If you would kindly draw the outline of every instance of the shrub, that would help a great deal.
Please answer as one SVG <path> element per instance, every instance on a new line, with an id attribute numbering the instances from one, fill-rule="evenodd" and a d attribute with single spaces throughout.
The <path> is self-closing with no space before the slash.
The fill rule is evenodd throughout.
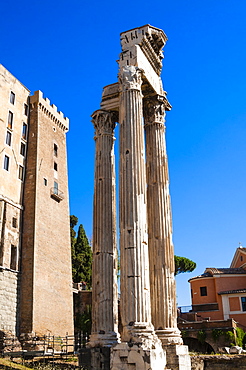
<path id="1" fill-rule="evenodd" d="M 223 331 L 219 329 L 213 329 L 212 332 L 212 336 L 215 342 L 217 342 L 219 338 L 223 333 Z"/>
<path id="2" fill-rule="evenodd" d="M 224 333 L 226 341 L 231 343 L 230 344 L 230 345 L 234 345 L 235 343 L 235 337 L 233 332 L 229 330 L 230 331 L 228 331 Z"/>
<path id="3" fill-rule="evenodd" d="M 197 335 L 198 341 L 202 343 L 204 343 L 206 338 L 206 332 L 203 330 L 199 330 L 198 334 Z"/>
<path id="4" fill-rule="evenodd" d="M 237 327 L 236 329 L 236 333 L 237 337 L 236 340 L 236 344 L 241 347 L 243 347 L 244 339 L 246 333 L 241 328 Z"/>

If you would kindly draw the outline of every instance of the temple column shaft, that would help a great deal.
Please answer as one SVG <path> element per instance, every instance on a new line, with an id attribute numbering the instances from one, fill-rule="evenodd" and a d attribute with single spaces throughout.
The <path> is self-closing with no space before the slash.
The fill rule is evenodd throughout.
<path id="1" fill-rule="evenodd" d="M 123 328 L 122 340 L 127 341 L 138 336 L 137 332 L 140 327 L 142 333 L 146 330 L 154 331 L 151 323 L 148 258 L 147 216 L 146 211 L 146 176 L 144 156 L 144 139 L 141 85 L 141 74 L 137 67 L 130 66 L 121 68 L 120 83 L 121 83 L 120 106 L 120 217 L 120 240 L 121 262 L 121 313 Z M 141 341 L 137 337 L 135 340 Z"/>
<path id="2" fill-rule="evenodd" d="M 118 304 L 117 281 L 117 260 L 116 237 L 116 210 L 115 187 L 114 142 L 113 132 L 115 127 L 114 114 L 100 109 L 92 114 L 92 119 L 95 129 L 96 152 L 95 167 L 94 200 L 93 233 L 93 268 L 92 291 L 92 333 L 90 337 L 90 346 L 107 346 L 118 342 Z"/>
<path id="3" fill-rule="evenodd" d="M 172 225 L 169 188 L 168 168 L 165 139 L 165 127 L 164 123 L 166 98 L 162 96 L 146 99 L 144 106 L 144 112 L 146 136 L 146 156 L 147 178 L 147 199 L 148 221 L 149 264 L 150 273 L 152 322 L 158 336 L 162 341 L 163 344 L 182 344 L 180 332 L 177 327 L 176 294 L 174 272 L 175 272 L 174 255 L 172 240 Z"/>

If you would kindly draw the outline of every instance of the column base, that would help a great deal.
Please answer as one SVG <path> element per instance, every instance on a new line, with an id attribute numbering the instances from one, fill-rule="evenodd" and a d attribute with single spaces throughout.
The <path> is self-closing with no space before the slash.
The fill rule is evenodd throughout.
<path id="1" fill-rule="evenodd" d="M 153 325 L 145 322 L 141 323 L 142 322 L 134 322 L 134 323 L 127 325 L 123 328 L 122 341 L 129 343 L 141 345 L 143 349 L 149 349 L 155 347 L 157 344 L 157 346 L 161 345 L 161 343 L 156 334 Z"/>
<path id="2" fill-rule="evenodd" d="M 162 370 L 166 369 L 166 355 L 158 341 L 154 347 L 149 349 L 145 348 L 139 343 L 128 343 L 124 342 L 117 345 L 111 349 L 111 354 L 110 369 L 115 370 Z"/>
<path id="3" fill-rule="evenodd" d="M 161 341 L 164 346 L 167 345 L 182 345 L 183 343 L 180 330 L 177 328 L 167 328 L 163 330 L 156 330 L 156 333 L 158 337 Z"/>
<path id="4" fill-rule="evenodd" d="M 101 334 L 103 333 L 97 334 L 99 333 L 93 333 L 90 335 L 90 339 L 88 345 L 86 345 L 90 348 L 97 347 L 110 347 L 114 346 L 118 343 L 120 342 L 120 337 L 118 333 L 114 332 L 107 332 L 109 333 Z"/>
<path id="5" fill-rule="evenodd" d="M 163 345 L 163 348 L 166 352 L 167 364 L 167 368 L 171 369 L 172 370 L 191 370 L 191 361 L 190 356 L 188 350 L 188 346 L 184 345 L 175 345 L 169 344 L 171 345 Z"/>

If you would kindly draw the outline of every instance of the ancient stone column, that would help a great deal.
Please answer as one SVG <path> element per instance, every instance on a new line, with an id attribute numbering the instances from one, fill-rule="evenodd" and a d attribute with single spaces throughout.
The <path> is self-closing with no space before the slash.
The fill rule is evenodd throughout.
<path id="1" fill-rule="evenodd" d="M 93 268 L 92 291 L 92 332 L 89 345 L 91 347 L 101 346 L 105 347 L 114 345 L 119 342 L 118 325 L 118 302 L 117 279 L 117 259 L 116 236 L 116 212 L 115 179 L 114 148 L 114 131 L 116 119 L 115 114 L 104 110 L 97 110 L 92 115 L 92 120 L 95 130 L 96 153 L 95 164 L 94 203 L 93 230 Z"/>
<path id="2" fill-rule="evenodd" d="M 120 116 L 119 120 L 120 124 L 120 235 L 121 267 L 121 315 L 123 328 L 122 341 L 129 342 L 129 341 L 144 342 L 152 337 L 153 333 L 153 326 L 151 322 L 149 277 L 148 256 L 147 218 L 146 209 L 146 177 L 144 153 L 144 136 L 141 86 L 142 82 L 141 73 L 140 69 L 134 66 L 122 66 L 120 69 L 119 81 L 120 85 Z"/>
<path id="3" fill-rule="evenodd" d="M 146 98 L 144 104 L 144 115 L 146 135 L 146 156 L 147 178 L 147 194 L 148 228 L 149 260 L 150 276 L 151 298 L 152 322 L 158 336 L 164 345 L 171 344 L 182 344 L 180 332 L 177 326 L 176 292 L 174 274 L 175 270 L 174 261 L 174 255 L 172 239 L 172 225 L 169 188 L 168 166 L 165 139 L 165 127 L 164 123 L 165 113 L 165 109 L 170 110 L 170 106 L 165 96 L 158 95 L 150 98 Z"/>

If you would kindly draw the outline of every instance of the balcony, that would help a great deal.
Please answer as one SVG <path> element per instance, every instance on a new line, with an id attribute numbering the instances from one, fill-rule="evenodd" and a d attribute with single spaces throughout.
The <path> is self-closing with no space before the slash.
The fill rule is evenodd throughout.
<path id="1" fill-rule="evenodd" d="M 50 189 L 50 194 L 51 198 L 52 198 L 58 202 L 59 202 L 64 199 L 64 193 L 62 192 L 57 188 L 54 187 Z"/>

